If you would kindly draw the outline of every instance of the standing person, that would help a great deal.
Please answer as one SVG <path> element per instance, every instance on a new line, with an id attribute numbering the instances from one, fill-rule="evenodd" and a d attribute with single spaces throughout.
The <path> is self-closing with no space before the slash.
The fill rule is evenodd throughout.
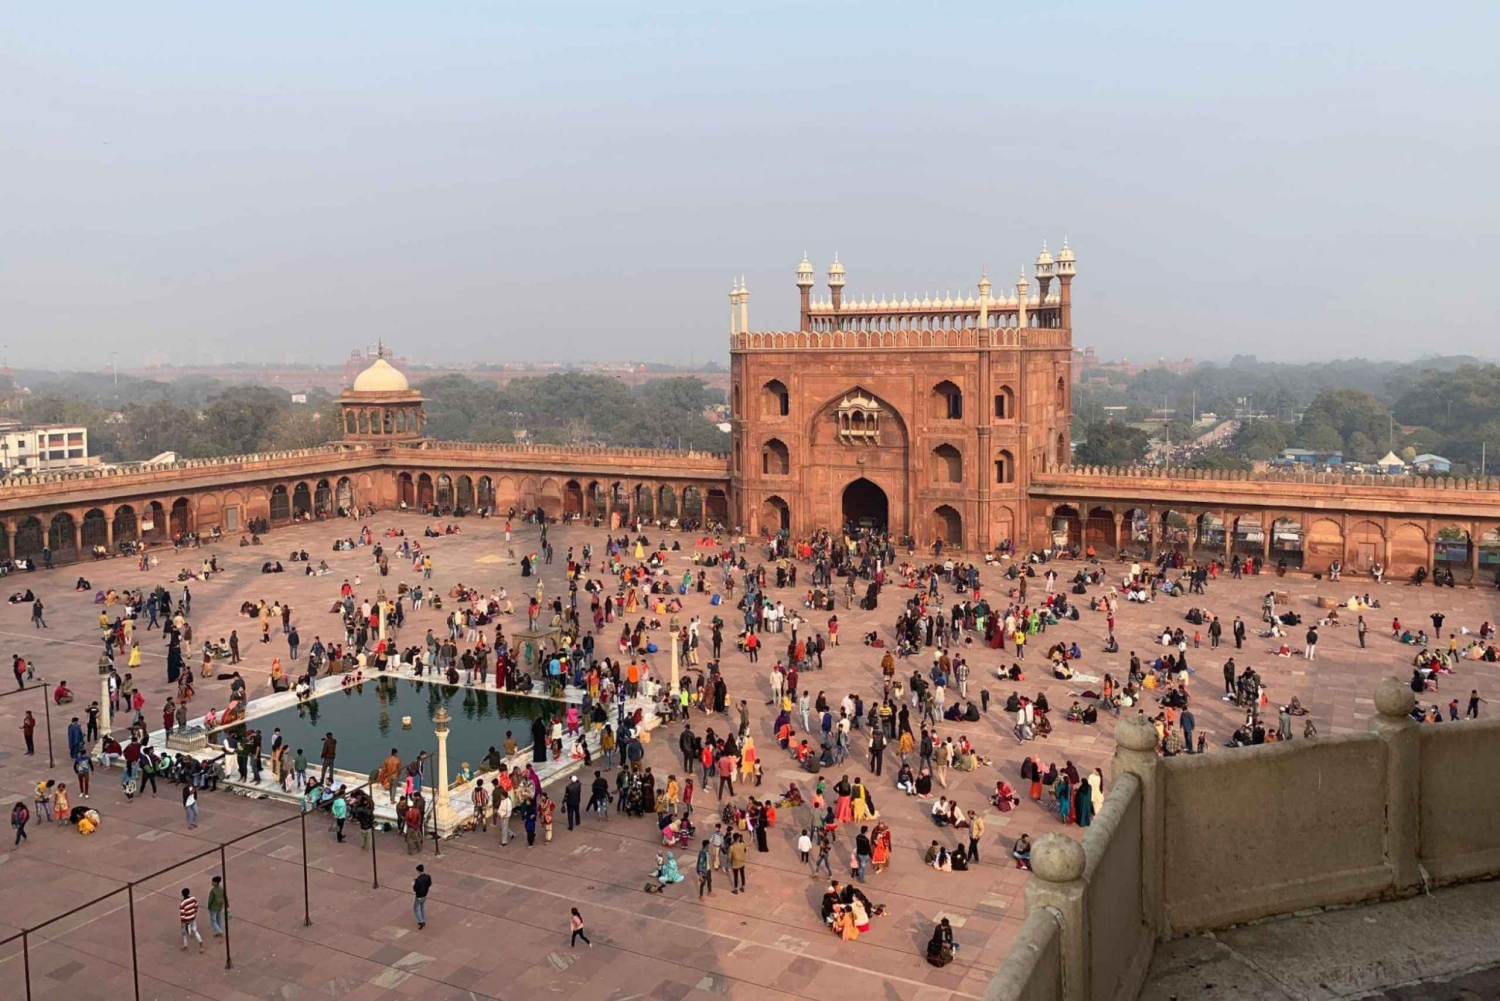
<path id="1" fill-rule="evenodd" d="M 181 900 L 179 906 L 179 913 L 182 941 L 181 949 L 186 952 L 190 936 L 198 941 L 200 955 L 204 950 L 204 944 L 196 924 L 199 905 L 197 900 L 188 887 L 181 890 Z"/>
<path id="2" fill-rule="evenodd" d="M 860 883 L 864 883 L 866 879 L 866 874 L 870 866 L 873 848 L 868 834 L 869 830 L 868 826 L 862 826 L 859 833 L 856 837 L 856 846 L 855 853 L 857 864 L 855 871 L 856 877 Z"/>
<path id="3" fill-rule="evenodd" d="M 33 602 L 32 617 L 32 621 L 35 628 L 48 628 L 43 616 L 43 604 L 39 597 Z"/>
<path id="4" fill-rule="evenodd" d="M 407 807 L 404 820 L 407 855 L 422 853 L 422 834 L 423 814 L 422 809 L 413 801 Z"/>
<path id="5" fill-rule="evenodd" d="M 882 729 L 877 725 L 870 736 L 870 767 L 874 775 L 878 777 L 882 775 L 883 767 L 883 758 L 886 740 Z"/>
<path id="6" fill-rule="evenodd" d="M 1479 705 L 1488 701 L 1480 698 L 1476 689 L 1472 689 L 1468 701 L 1466 713 L 1466 718 L 1471 719 L 1479 719 Z"/>
<path id="7" fill-rule="evenodd" d="M 198 825 L 198 812 L 196 791 L 190 781 L 183 784 L 182 798 L 186 822 L 189 829 L 195 829 Z"/>
<path id="8" fill-rule="evenodd" d="M 1366 635 L 1368 627 L 1362 615 L 1358 617 L 1356 629 L 1359 647 L 1362 649 L 1366 648 Z"/>
<path id="9" fill-rule="evenodd" d="M 1441 639 L 1441 629 L 1445 619 L 1444 614 L 1438 611 L 1434 611 L 1430 616 L 1434 629 L 1434 634 L 1433 639 Z M 37 605 L 41 604 L 38 600 Z"/>
<path id="10" fill-rule="evenodd" d="M 696 870 L 699 880 L 698 895 L 701 900 L 705 893 L 712 895 L 712 878 L 713 868 L 711 856 L 710 843 L 709 839 L 703 839 L 696 861 Z"/>
<path id="11" fill-rule="evenodd" d="M 505 847 L 512 838 L 510 824 L 513 808 L 511 794 L 497 788 L 494 800 L 494 815 L 500 829 L 500 847 Z"/>
<path id="12" fill-rule="evenodd" d="M 738 894 L 746 891 L 745 878 L 746 855 L 748 850 L 742 835 L 736 833 L 730 846 L 729 857 L 732 879 L 732 893 Z"/>
<path id="13" fill-rule="evenodd" d="M 1308 629 L 1306 636 L 1306 646 L 1304 654 L 1305 659 L 1310 660 L 1315 659 L 1316 647 L 1318 640 L 1318 633 L 1316 627 L 1314 626 Z"/>
<path id="14" fill-rule="evenodd" d="M 970 863 L 976 863 L 980 861 L 980 842 L 985 829 L 984 819 L 971 809 L 969 813 L 969 840 L 968 853 Z"/>
<path id="15" fill-rule="evenodd" d="M 14 847 L 18 847 L 28 837 L 25 828 L 30 818 L 30 812 L 24 802 L 18 801 L 13 807 L 11 815 L 11 823 L 15 833 Z"/>
<path id="16" fill-rule="evenodd" d="M 564 794 L 564 801 L 568 831 L 573 830 L 575 826 L 581 824 L 581 785 L 578 775 L 573 775 L 566 787 Z"/>
<path id="17" fill-rule="evenodd" d="M 570 948 L 576 947 L 576 943 L 580 938 L 590 947 L 593 946 L 584 931 L 584 923 L 578 908 L 571 908 L 570 923 L 571 933 Z"/>
<path id="18" fill-rule="evenodd" d="M 321 750 L 322 771 L 320 779 L 320 783 L 326 786 L 330 783 L 336 758 L 337 742 L 332 733 L 328 731 L 325 735 Z"/>
<path id="19" fill-rule="evenodd" d="M 432 883 L 432 879 L 425 871 L 425 866 L 418 864 L 416 868 L 417 875 L 414 880 L 413 887 L 414 900 L 413 905 L 413 911 L 419 931 L 424 929 L 427 922 L 426 907 L 427 899 Z"/>
<path id="20" fill-rule="evenodd" d="M 1244 623 L 1240 617 L 1236 616 L 1233 624 L 1232 631 L 1234 637 L 1236 649 L 1241 649 L 1246 635 L 1246 628 Z"/>
<path id="21" fill-rule="evenodd" d="M 211 882 L 211 889 L 208 898 L 207 905 L 213 937 L 223 936 L 225 928 L 224 924 L 227 917 L 227 897 L 221 876 L 213 876 Z"/>
<path id="22" fill-rule="evenodd" d="M 21 727 L 26 747 L 26 755 L 30 756 L 35 754 L 34 736 L 37 722 L 31 711 L 25 711 Z"/>
<path id="23" fill-rule="evenodd" d="M 342 786 L 340 786 L 330 807 L 330 813 L 335 822 L 336 838 L 337 843 L 344 843 L 344 828 L 349 812 L 348 803 Z"/>

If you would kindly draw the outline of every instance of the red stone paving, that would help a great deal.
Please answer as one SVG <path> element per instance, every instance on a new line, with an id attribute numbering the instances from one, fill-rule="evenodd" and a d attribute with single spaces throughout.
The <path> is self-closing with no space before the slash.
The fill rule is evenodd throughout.
<path id="1" fill-rule="evenodd" d="M 855 943 L 841 943 L 816 917 L 823 881 L 810 879 L 791 846 L 805 817 L 782 816 L 767 856 L 751 851 L 747 895 L 720 890 L 700 905 L 691 877 L 659 896 L 641 893 L 659 846 L 650 820 L 592 820 L 571 834 L 560 823 L 552 845 L 500 847 L 495 833 L 462 835 L 422 858 L 435 878 L 428 929 L 417 932 L 410 912 L 411 861 L 390 834 L 379 837 L 380 889 L 372 889 L 370 860 L 354 839 L 340 846 L 316 819 L 307 826 L 312 927 L 303 927 L 300 825 L 288 807 L 226 794 L 204 795 L 199 829 L 184 826 L 174 786 L 163 784 L 160 797 L 122 801 L 116 772 L 96 775 L 93 798 L 104 824 L 93 837 L 33 822 L 28 843 L 0 855 L 0 885 L 6 888 L 0 935 L 8 935 L 249 830 L 290 817 L 290 822 L 239 843 L 227 852 L 235 968 L 225 971 L 223 952 L 180 953 L 175 908 L 180 886 L 206 896 L 217 855 L 191 862 L 135 888 L 142 998 L 528 998 L 562 994 L 576 999 L 830 997 L 855 988 L 907 999 L 980 997 L 1022 919 L 1025 876 L 1005 856 L 1014 837 L 1063 829 L 1030 801 L 1006 815 L 987 807 L 987 795 L 1000 774 L 1016 785 L 1022 753 L 1104 767 L 1112 748 L 1112 717 L 1089 729 L 1060 719 L 1077 685 L 1045 678 L 1034 654 L 1020 685 L 993 680 L 998 658 L 975 647 L 973 681 L 1001 703 L 1010 690 L 1046 691 L 1058 721 L 1052 740 L 1020 748 L 997 706 L 978 724 L 943 724 L 941 733 L 967 734 L 997 766 L 949 779 L 959 803 L 987 815 L 984 862 L 966 873 L 940 874 L 921 866 L 920 852 L 932 838 L 956 843 L 924 816 L 927 805 L 894 793 L 893 769 L 870 786 L 899 846 L 889 871 L 872 877 L 866 892 L 890 912 Z M 342 524 L 277 529 L 260 549 L 220 548 L 227 571 L 212 582 L 192 584 L 194 637 L 219 637 L 240 626 L 251 689 L 265 689 L 271 654 L 285 654 L 284 643 L 260 646 L 252 623 L 235 614 L 242 600 L 291 601 L 305 647 L 340 630 L 327 609 L 343 577 L 363 574 L 365 591 L 415 577 L 397 570 L 382 581 L 371 570 L 368 550 L 328 551 Z M 1274 703 L 1298 695 L 1323 733 L 1364 728 L 1376 678 L 1407 674 L 1410 651 L 1387 638 L 1391 615 L 1422 625 L 1440 607 L 1454 628 L 1500 619 L 1494 590 L 1412 588 L 1391 584 L 1377 589 L 1384 608 L 1370 614 L 1370 650 L 1359 652 L 1352 627 L 1325 629 L 1316 662 L 1268 656 L 1266 642 L 1252 636 L 1236 660 L 1263 673 Z M 86 705 L 96 684 L 97 608 L 71 585 L 80 571 L 98 588 L 163 584 L 205 555 L 198 551 L 142 574 L 121 559 L 14 579 L 46 599 L 49 631 L 32 630 L 26 606 L 0 605 L 0 636 L 51 680 L 66 676 Z M 124 893 L 31 935 L 32 998 L 133 997 Z M 1208 595 L 1120 606 L 1120 655 L 1101 657 L 1102 615 L 1050 629 L 1046 639 L 1079 640 L 1087 673 L 1124 675 L 1129 649 L 1155 656 L 1152 638 L 1195 603 L 1256 626 L 1260 595 L 1275 583 L 1308 615 L 1312 596 L 1370 591 L 1370 581 L 1261 578 L 1210 583 Z M 468 519 L 461 535 L 425 541 L 436 562 L 435 583 L 520 589 L 519 570 L 505 561 L 500 522 Z M 765 757 L 765 792 L 805 776 L 776 755 L 765 699 L 769 654 L 755 667 L 731 649 L 723 665 L 733 699 L 749 698 L 755 741 Z M 23 709 L 40 709 L 40 694 L 0 698 L 0 781 L 6 794 L 27 800 L 39 776 L 73 779 L 64 767 L 48 773 L 43 739 L 39 758 L 25 759 L 18 727 Z M 1239 715 L 1218 699 L 1224 650 L 1211 651 L 1190 651 L 1199 726 L 1216 754 Z M 833 697 L 878 691 L 878 655 L 847 643 L 825 655 L 826 670 L 804 683 Z M 336 568 L 332 577 L 262 576 L 258 566 L 296 546 Z M 921 952 L 935 919 L 952 918 L 963 952 L 942 971 L 926 965 Z M 887 589 L 877 613 L 839 610 L 845 640 L 877 627 L 887 633 L 904 593 Z M 1485 697 L 1500 697 L 1496 665 L 1468 662 L 1460 676 L 1444 680 L 1441 703 L 1476 686 Z M 168 695 L 161 644 L 152 636 L 137 681 L 148 690 L 148 720 Z M 559 586 L 567 547 L 603 540 L 603 530 L 553 527 L 558 562 L 542 570 L 550 592 Z M 649 747 L 647 761 L 659 775 L 677 771 L 676 726 L 668 726 Z M 19 941 L 0 946 L 0 972 L 8 997 L 22 997 Z M 595 948 L 568 949 L 567 914 L 573 904 L 583 910 Z M 370 521 L 420 536 L 421 517 L 382 513 Z M 442 612 L 409 613 L 407 631 L 420 635 Z M 222 704 L 222 682 L 200 688 L 201 705 Z M 712 615 L 705 597 L 693 594 L 683 615 Z M 1002 594 L 998 569 L 983 571 L 986 594 Z M 534 548 L 535 527 L 521 526 L 517 549 Z M 66 716 L 56 714 L 54 739 L 64 748 Z M 804 588 L 777 595 L 798 606 Z M 857 753 L 846 770 L 867 776 Z M 842 849 L 834 871 L 848 875 Z"/>

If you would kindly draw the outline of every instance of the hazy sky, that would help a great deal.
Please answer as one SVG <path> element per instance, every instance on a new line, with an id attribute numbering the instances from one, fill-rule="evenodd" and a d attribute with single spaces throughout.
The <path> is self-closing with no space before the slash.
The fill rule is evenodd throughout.
<path id="1" fill-rule="evenodd" d="M 1500 3 L 1263 4 L 655 3 L 547 3 L 8 4 L 0 48 L 0 341 L 11 364 L 88 367 L 170 360 L 336 361 L 378 337 L 415 360 L 725 360 L 730 277 L 747 274 L 752 327 L 782 330 L 796 325 L 795 265 L 808 249 L 822 279 L 835 249 L 848 269 L 847 295 L 970 291 L 982 266 L 1007 287 L 1045 238 L 1076 249 L 1075 342 L 1109 356 L 1413 357 L 1434 351 L 1495 354 L 1500 240 Z"/>

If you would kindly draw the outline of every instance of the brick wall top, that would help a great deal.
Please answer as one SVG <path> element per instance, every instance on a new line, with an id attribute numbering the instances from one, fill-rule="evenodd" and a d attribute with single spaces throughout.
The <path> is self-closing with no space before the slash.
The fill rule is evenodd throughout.
<path id="1" fill-rule="evenodd" d="M 1177 483 L 1192 481 L 1208 481 L 1224 483 L 1257 483 L 1279 485 L 1314 485 L 1387 488 L 1397 490 L 1500 492 L 1500 477 L 1473 478 L 1439 476 L 1385 475 L 1281 472 L 1277 471 L 1200 470 L 1179 467 L 1069 466 L 1055 472 L 1033 474 L 1033 484 L 1059 489 L 1074 483 L 1081 487 L 1096 486 L 1099 478 L 1120 478 Z"/>
<path id="2" fill-rule="evenodd" d="M 820 332 L 816 331 L 756 332 L 733 334 L 730 339 L 732 351 L 872 349 L 953 348 L 976 348 L 980 346 L 979 338 L 985 331 L 975 328 L 948 330 L 844 331 Z M 1070 331 L 1064 328 L 998 328 L 989 330 L 989 346 L 999 348 L 1039 347 L 1054 348 L 1071 346 Z"/>
<path id="3" fill-rule="evenodd" d="M 430 441 L 423 444 L 423 451 L 458 452 L 482 452 L 517 455 L 573 458 L 582 456 L 602 458 L 636 458 L 693 462 L 719 466 L 727 462 L 728 454 L 694 450 L 555 445 L 441 441 Z"/>

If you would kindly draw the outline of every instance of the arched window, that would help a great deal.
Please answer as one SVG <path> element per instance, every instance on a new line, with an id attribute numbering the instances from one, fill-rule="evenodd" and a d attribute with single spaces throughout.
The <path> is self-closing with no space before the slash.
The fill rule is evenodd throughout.
<path id="1" fill-rule="evenodd" d="M 945 443 L 934 449 L 934 481 L 940 484 L 959 484 L 963 482 L 963 461 L 961 452 L 953 445 Z"/>
<path id="2" fill-rule="evenodd" d="M 1066 438 L 1063 434 L 1059 433 L 1056 439 L 1056 453 L 1055 460 L 1058 467 L 1062 467 L 1068 464 L 1070 456 L 1068 442 Z"/>
<path id="3" fill-rule="evenodd" d="M 772 438 L 766 442 L 762 453 L 763 467 L 762 474 L 773 475 L 788 475 L 790 471 L 790 462 L 789 449 L 780 439 Z"/>
<path id="4" fill-rule="evenodd" d="M 1000 451 L 994 461 L 995 471 L 995 483 L 1000 484 L 1008 484 L 1014 482 L 1015 472 L 1015 466 L 1014 459 L 1011 453 L 1007 451 Z"/>
<path id="5" fill-rule="evenodd" d="M 960 420 L 963 416 L 963 402 L 962 393 L 958 386 L 952 382 L 946 380 L 933 387 L 933 415 L 935 419 L 944 420 Z"/>
<path id="6" fill-rule="evenodd" d="M 762 415 L 768 417 L 785 417 L 790 415 L 790 398 L 788 389 L 781 381 L 773 379 L 764 384 L 762 398 Z"/>
<path id="7" fill-rule="evenodd" d="M 1056 384 L 1056 405 L 1060 412 L 1068 409 L 1067 386 L 1065 379 L 1059 375 Z"/>
<path id="8" fill-rule="evenodd" d="M 732 387 L 731 400 L 731 417 L 738 417 L 742 416 L 741 405 L 741 393 L 739 384 L 737 383 Z"/>
<path id="9" fill-rule="evenodd" d="M 994 397 L 994 417 L 998 420 L 1009 420 L 1014 419 L 1014 394 L 1010 387 L 1003 385 Z"/>

